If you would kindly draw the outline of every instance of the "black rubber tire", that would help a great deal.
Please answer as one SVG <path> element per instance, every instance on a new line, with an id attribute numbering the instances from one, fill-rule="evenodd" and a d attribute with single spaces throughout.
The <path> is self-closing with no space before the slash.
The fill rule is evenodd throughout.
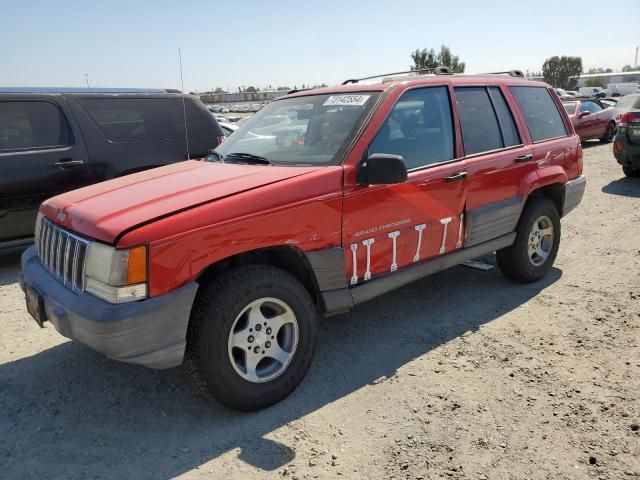
<path id="1" fill-rule="evenodd" d="M 615 133 L 616 127 L 615 122 L 611 122 L 607 125 L 607 129 L 606 129 L 603 137 L 598 140 L 602 143 L 609 143 L 614 140 L 613 139 L 615 135 Z"/>
<path id="2" fill-rule="evenodd" d="M 622 169 L 626 177 L 635 178 L 640 177 L 640 168 L 635 168 L 635 169 L 629 166 L 623 166 Z"/>
<path id="3" fill-rule="evenodd" d="M 497 265 L 503 274 L 509 279 L 523 283 L 529 283 L 537 281 L 546 276 L 552 267 L 558 252 L 561 232 L 560 217 L 557 208 L 551 200 L 542 196 L 533 196 L 526 204 L 518 223 L 515 242 L 510 246 L 496 252 Z M 535 221 L 543 215 L 548 216 L 554 227 L 554 236 L 552 249 L 548 258 L 542 265 L 536 266 L 530 260 L 528 254 L 528 241 L 530 233 Z"/>
<path id="4" fill-rule="evenodd" d="M 260 410 L 279 402 L 295 390 L 305 376 L 312 362 L 315 351 L 317 338 L 318 312 L 309 293 L 302 283 L 286 271 L 266 265 L 249 265 L 235 268 L 222 274 L 200 287 L 192 311 L 188 330 L 184 365 L 195 383 L 205 395 L 210 395 L 229 408 L 244 411 Z M 229 359 L 227 345 L 229 332 L 237 316 L 249 303 L 263 297 L 273 297 L 284 301 L 294 312 L 298 321 L 299 333 L 297 349 L 287 369 L 274 379 L 263 383 L 252 383 L 242 378 L 234 369 Z"/>

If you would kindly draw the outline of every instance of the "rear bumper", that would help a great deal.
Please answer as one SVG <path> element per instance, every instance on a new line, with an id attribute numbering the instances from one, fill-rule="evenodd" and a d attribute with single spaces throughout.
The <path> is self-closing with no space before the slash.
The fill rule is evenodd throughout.
<path id="1" fill-rule="evenodd" d="M 137 302 L 122 304 L 111 304 L 86 293 L 77 295 L 65 287 L 42 266 L 33 247 L 23 252 L 20 282 L 23 289 L 27 285 L 43 297 L 47 320 L 52 323 L 58 332 L 68 338 L 76 340 L 113 359 L 160 369 L 181 365 L 186 343 L 186 332 L 191 309 L 198 287 L 196 283 L 191 283 L 167 294 Z"/>
<path id="2" fill-rule="evenodd" d="M 564 202 L 562 210 L 562 216 L 566 215 L 571 211 L 578 206 L 582 199 L 586 188 L 586 176 L 580 176 L 565 183 L 565 189 Z"/>
<path id="3" fill-rule="evenodd" d="M 634 143 L 630 142 L 628 136 L 625 134 L 618 134 L 614 139 L 614 146 L 613 150 L 615 158 L 620 165 L 634 168 L 635 169 L 640 168 L 640 143 Z M 622 145 L 621 151 L 616 151 L 616 145 Z"/>

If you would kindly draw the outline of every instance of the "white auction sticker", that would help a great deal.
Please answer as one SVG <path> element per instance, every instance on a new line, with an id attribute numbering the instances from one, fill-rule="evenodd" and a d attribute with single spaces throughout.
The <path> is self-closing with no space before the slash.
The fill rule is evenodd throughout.
<path id="1" fill-rule="evenodd" d="M 363 106 L 371 95 L 332 95 L 324 102 L 323 106 Z"/>

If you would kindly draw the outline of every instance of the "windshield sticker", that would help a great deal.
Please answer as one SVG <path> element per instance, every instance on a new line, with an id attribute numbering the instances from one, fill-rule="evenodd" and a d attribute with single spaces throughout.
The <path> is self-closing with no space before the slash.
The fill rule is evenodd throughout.
<path id="1" fill-rule="evenodd" d="M 329 97 L 323 104 L 323 106 L 363 106 L 371 95 L 335 95 Z"/>

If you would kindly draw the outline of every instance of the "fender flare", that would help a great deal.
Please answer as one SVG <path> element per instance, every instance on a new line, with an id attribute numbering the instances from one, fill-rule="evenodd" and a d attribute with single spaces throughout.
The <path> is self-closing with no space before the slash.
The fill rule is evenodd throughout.
<path id="1" fill-rule="evenodd" d="M 542 169 L 531 172 L 525 176 L 520 184 L 518 191 L 518 196 L 526 200 L 535 190 L 554 184 L 560 184 L 564 186 L 568 181 L 567 175 L 564 169 L 560 166 L 556 165 L 544 167 Z"/>

